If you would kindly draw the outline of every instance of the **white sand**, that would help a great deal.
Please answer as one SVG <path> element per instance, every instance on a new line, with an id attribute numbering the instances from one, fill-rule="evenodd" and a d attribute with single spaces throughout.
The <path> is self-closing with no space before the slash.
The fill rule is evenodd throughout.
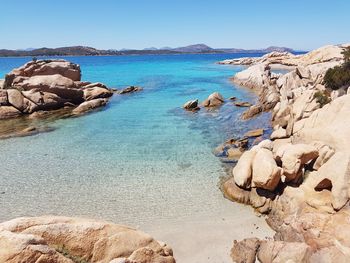
<path id="1" fill-rule="evenodd" d="M 229 207 L 227 214 L 213 218 L 195 218 L 181 222 L 174 219 L 174 222 L 166 222 L 153 226 L 142 226 L 142 229 L 153 236 L 157 239 L 165 242 L 173 248 L 175 257 L 178 263 L 229 263 L 233 261 L 230 257 L 230 252 L 234 239 L 240 240 L 249 237 L 260 237 L 258 238 L 272 237 L 274 233 L 266 224 L 264 217 L 258 217 L 254 212 L 252 208 L 227 201 Z"/>

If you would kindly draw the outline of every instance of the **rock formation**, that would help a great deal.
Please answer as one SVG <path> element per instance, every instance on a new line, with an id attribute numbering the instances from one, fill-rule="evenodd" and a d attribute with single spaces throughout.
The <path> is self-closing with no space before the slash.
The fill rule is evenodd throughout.
<path id="1" fill-rule="evenodd" d="M 303 55 L 282 54 L 275 53 L 259 58 L 233 60 L 232 64 L 248 64 L 253 66 L 236 75 L 233 79 L 236 83 L 258 90 L 260 95 L 258 104 L 253 106 L 244 114 L 242 118 L 250 118 L 261 111 L 272 110 L 272 122 L 274 130 L 270 140 L 262 142 L 243 154 L 233 171 L 232 176 L 222 187 L 226 197 L 232 200 L 249 204 L 259 212 L 267 214 L 267 222 L 276 232 L 273 240 L 264 241 L 251 239 L 235 242 L 232 252 L 232 258 L 238 262 L 253 262 L 257 258 L 262 262 L 347 262 L 350 256 L 350 210 L 349 206 L 350 192 L 350 142 L 349 138 L 350 126 L 350 94 L 340 93 L 330 98 L 330 92 L 323 85 L 323 78 L 326 70 L 342 63 L 342 46 L 327 46 Z M 293 66 L 289 73 L 283 74 L 275 74 L 270 70 L 274 64 Z"/>
<path id="2" fill-rule="evenodd" d="M 100 83 L 81 82 L 81 71 L 79 65 L 63 60 L 40 60 L 38 61 L 31 61 L 7 74 L 2 84 L 0 91 L 0 119 L 6 119 L 31 114 L 38 111 L 46 111 L 59 109 L 67 106 L 74 107 L 91 100 L 111 97 L 113 93 L 104 85 Z M 92 107 L 89 108 L 85 107 L 86 110 L 90 110 Z M 79 113 L 83 112 L 81 107 Z"/>
<path id="3" fill-rule="evenodd" d="M 19 262 L 34 263 L 42 262 L 63 263 L 87 262 L 106 263 L 114 262 L 135 263 L 175 263 L 172 250 L 166 245 L 153 239 L 152 237 L 140 231 L 128 227 L 105 222 L 77 218 L 57 217 L 49 216 L 47 217 L 21 218 L 14 219 L 0 224 L 0 262 L 7 263 L 15 263 Z"/>
<path id="4" fill-rule="evenodd" d="M 224 103 L 224 99 L 223 97 L 220 93 L 216 92 L 215 92 L 210 95 L 209 96 L 207 99 L 202 102 L 202 105 L 205 107 L 216 107 L 222 105 Z"/>

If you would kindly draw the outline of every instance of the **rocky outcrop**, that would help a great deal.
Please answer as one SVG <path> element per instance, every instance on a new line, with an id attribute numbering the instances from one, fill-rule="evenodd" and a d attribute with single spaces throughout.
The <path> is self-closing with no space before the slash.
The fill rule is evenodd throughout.
<path id="1" fill-rule="evenodd" d="M 291 105 L 294 104 L 294 109 L 301 119 L 304 117 L 299 114 L 303 114 L 308 117 L 314 110 L 322 106 L 315 94 L 317 90 L 324 93 L 325 89 L 322 84 L 325 73 L 328 69 L 343 63 L 342 46 L 327 46 L 303 55 L 296 55 L 281 53 L 275 53 L 268 54 L 260 58 L 254 58 L 252 62 L 248 68 L 236 74 L 232 79 L 234 83 L 254 90 L 259 93 L 259 100 L 257 104 L 250 107 L 241 117 L 246 120 L 264 111 L 268 111 L 274 108 L 274 113 L 279 115 L 284 114 L 288 115 L 287 110 L 291 110 Z M 288 66 L 290 72 L 282 75 L 273 73 L 272 68 L 281 67 Z M 245 59 L 241 60 L 235 60 L 234 64 L 246 63 Z M 345 94 L 346 92 L 335 95 L 331 95 L 335 98 Z M 286 126 L 285 120 L 279 118 L 285 126 Z M 294 103 L 296 99 L 300 102 Z M 289 118 L 286 115 L 284 119 Z"/>
<path id="2" fill-rule="evenodd" d="M 0 120 L 2 120 L 2 127 L 0 130 L 0 139 L 34 134 L 52 129 L 48 127 L 34 127 L 37 132 L 22 132 L 33 125 L 32 119 L 43 118 L 54 119 L 76 115 L 80 115 L 93 109 L 107 105 L 109 97 L 113 96 L 113 91 L 108 88 L 102 83 L 94 83 L 81 81 L 81 73 L 79 65 L 63 60 L 40 60 L 29 62 L 21 67 L 13 70 L 5 76 L 5 80 L 1 82 L 0 93 Z M 20 122 L 16 123 L 9 120 L 18 117 L 23 117 Z"/>
<path id="3" fill-rule="evenodd" d="M 32 114 L 33 112 L 45 110 L 46 111 L 60 109 L 67 105 L 76 106 L 84 102 L 101 98 L 109 98 L 113 93 L 104 85 L 100 83 L 81 82 L 81 73 L 79 65 L 63 60 L 40 60 L 38 61 L 32 61 L 27 63 L 21 67 L 13 70 L 6 75 L 0 93 L 0 119 L 4 119 L 16 117 L 22 115 Z"/>
<path id="4" fill-rule="evenodd" d="M 242 248 L 252 247 L 249 253 L 254 253 L 260 262 L 346 262 L 350 255 L 350 228 L 348 223 L 350 219 L 349 201 L 350 197 L 350 143 L 348 136 L 350 129 L 350 96 L 344 92 L 331 98 L 330 93 L 323 85 L 323 78 L 326 71 L 342 62 L 342 46 L 327 46 L 304 55 L 281 57 L 278 63 L 295 67 L 291 71 L 285 74 L 274 75 L 267 66 L 271 67 L 275 58 L 265 59 L 263 64 L 259 64 L 262 59 L 255 59 L 254 65 L 245 72 L 237 76 L 236 83 L 247 84 L 249 88 L 260 89 L 259 103 L 254 106 L 262 110 L 270 107 L 264 107 L 268 100 L 275 103 L 267 103 L 271 106 L 273 131 L 270 143 L 262 142 L 243 154 L 233 171 L 233 177 L 223 184 L 224 195 L 232 200 L 249 204 L 260 213 L 267 213 L 268 224 L 277 232 L 273 240 L 261 241 L 258 246 L 248 246 L 246 240 L 235 243 L 232 255 L 236 255 Z M 260 112 L 256 109 L 248 111 L 243 116 L 255 116 L 250 112 Z M 273 94 L 273 99 L 268 99 L 269 94 Z M 259 171 L 256 176 L 253 171 Z M 256 244 L 256 240 L 250 242 Z"/>
<path id="5" fill-rule="evenodd" d="M 47 217 L 20 218 L 5 222 L 0 224 L 0 262 L 8 263 L 23 262 L 29 263 L 46 262 L 59 263 L 92 262 L 106 263 L 113 262 L 140 263 L 173 263 L 175 262 L 171 248 L 166 245 L 155 240 L 150 236 L 140 231 L 128 227 L 105 222 L 77 218 L 57 217 Z"/>

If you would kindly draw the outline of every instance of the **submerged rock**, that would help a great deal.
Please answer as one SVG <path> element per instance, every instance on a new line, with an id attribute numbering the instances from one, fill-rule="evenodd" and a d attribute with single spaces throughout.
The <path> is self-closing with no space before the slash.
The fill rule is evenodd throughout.
<path id="1" fill-rule="evenodd" d="M 81 103 L 78 107 L 73 110 L 73 114 L 78 114 L 76 115 L 82 114 L 86 112 L 90 111 L 96 108 L 106 105 L 106 103 L 109 101 L 106 99 L 99 98 L 97 99 L 96 99 L 88 101 Z"/>
<path id="2" fill-rule="evenodd" d="M 234 105 L 238 107 L 248 107 L 252 106 L 252 104 L 248 102 L 235 102 Z"/>
<path id="3" fill-rule="evenodd" d="M 258 137 L 262 135 L 263 135 L 264 131 L 264 129 L 256 129 L 254 130 L 249 131 L 243 136 L 248 137 Z"/>
<path id="4" fill-rule="evenodd" d="M 116 92 L 119 94 L 125 94 L 129 93 L 138 92 L 143 90 L 143 88 L 136 86 L 130 86 L 126 88 Z"/>

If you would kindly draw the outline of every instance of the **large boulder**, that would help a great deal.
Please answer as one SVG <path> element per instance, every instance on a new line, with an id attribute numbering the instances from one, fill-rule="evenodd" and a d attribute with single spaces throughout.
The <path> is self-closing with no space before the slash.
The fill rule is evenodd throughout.
<path id="1" fill-rule="evenodd" d="M 350 148 L 350 141 L 348 136 L 350 133 L 350 93 L 349 95 L 345 95 L 338 98 L 321 108 L 313 112 L 310 117 L 305 120 L 297 132 L 293 134 L 295 142 L 304 142 L 321 141 L 336 150 L 341 150 L 348 151 Z"/>
<path id="2" fill-rule="evenodd" d="M 236 74 L 233 78 L 233 80 L 236 84 L 253 89 L 259 89 L 268 85 L 269 83 L 270 67 L 266 64 L 258 64 L 250 67 L 240 72 L 236 73 Z"/>
<path id="3" fill-rule="evenodd" d="M 13 70 L 5 76 L 5 82 L 7 87 L 12 86 L 12 82 L 15 78 L 22 77 L 29 77 L 41 75 L 53 75 L 58 74 L 65 77 L 70 79 L 73 81 L 80 81 L 81 77 L 81 73 L 79 65 L 63 60 L 40 60 L 38 61 L 31 61 L 20 67 Z"/>
<path id="4" fill-rule="evenodd" d="M 222 95 L 220 93 L 216 92 L 215 92 L 210 95 L 209 96 L 205 101 L 203 101 L 202 105 L 205 107 L 215 107 L 219 106 L 224 103 L 224 99 Z"/>
<path id="5" fill-rule="evenodd" d="M 229 179 L 223 184 L 222 189 L 225 197 L 230 200 L 236 202 L 244 204 L 250 204 L 250 191 L 237 186 L 233 177 L 232 177 Z"/>
<path id="6" fill-rule="evenodd" d="M 24 113 L 31 113 L 37 110 L 38 109 L 38 105 L 35 104 L 35 103 L 23 96 L 22 92 L 16 89 L 8 89 L 7 91 L 8 101 L 11 105 L 20 111 Z"/>
<path id="7" fill-rule="evenodd" d="M 4 106 L 9 105 L 7 93 L 7 90 L 1 89 L 0 90 L 0 106 Z"/>
<path id="8" fill-rule="evenodd" d="M 108 98 L 112 96 L 113 94 L 114 93 L 105 86 L 97 85 L 100 83 L 96 83 L 94 86 L 94 83 L 93 83 L 84 87 L 83 91 L 84 93 L 84 98 L 87 102 L 87 100 L 91 100 L 99 98 Z"/>
<path id="9" fill-rule="evenodd" d="M 232 258 L 234 262 L 241 263 L 255 263 L 256 261 L 256 256 L 258 249 L 260 245 L 260 240 L 256 238 L 249 238 L 238 242 L 238 241 L 235 240 L 233 246 L 231 250 L 231 258 Z"/>
<path id="10" fill-rule="evenodd" d="M 253 162 L 257 151 L 256 148 L 254 148 L 250 150 L 243 153 L 235 167 L 233 168 L 232 173 L 234 180 L 235 183 L 239 186 L 243 188 L 248 189 L 251 187 L 252 171 Z"/>
<path id="11" fill-rule="evenodd" d="M 22 92 L 23 96 L 25 97 L 37 105 L 37 110 L 51 110 L 58 109 L 64 106 L 64 103 L 68 101 L 69 100 L 63 99 L 54 93 L 37 91 L 34 88 L 33 90 L 25 91 Z"/>
<path id="12" fill-rule="evenodd" d="M 274 159 L 271 151 L 264 148 L 260 148 L 255 155 L 252 167 L 252 184 L 253 186 L 271 191 L 275 190 L 275 189 L 279 183 L 282 173 L 282 168 L 278 167 Z"/>
<path id="13" fill-rule="evenodd" d="M 85 262 L 93 262 L 106 263 L 113 262 L 154 263 L 174 263 L 175 261 L 172 255 L 172 250 L 167 246 L 158 242 L 148 235 L 140 231 L 124 226 L 117 225 L 110 223 L 77 218 L 55 217 L 48 217 L 20 218 L 5 222 L 0 224 L 0 262 L 9 263 L 21 262 L 32 263 L 45 262 L 62 263 Z"/>
<path id="14" fill-rule="evenodd" d="M 297 181 L 301 175 L 302 169 L 305 164 L 312 160 L 314 160 L 319 156 L 317 148 L 315 146 L 304 144 L 285 144 L 278 148 L 275 154 L 276 160 L 282 163 L 283 173 L 286 177 L 286 181 Z"/>
<path id="15" fill-rule="evenodd" d="M 332 205 L 335 210 L 339 210 L 345 206 L 348 201 L 350 197 L 350 154 L 347 152 L 342 152 L 338 151 L 324 164 L 320 167 L 318 171 L 312 172 L 307 178 L 303 187 L 309 188 L 318 191 L 327 190 L 331 191 L 332 197 Z"/>
<path id="16" fill-rule="evenodd" d="M 54 74 L 56 75 L 51 75 L 35 76 L 28 78 L 21 78 L 13 80 L 13 86 L 18 89 L 27 91 L 34 89 L 37 91 L 53 93 L 57 95 L 62 98 L 78 104 L 84 101 L 84 95 L 83 90 L 76 86 L 74 82 L 70 79 L 58 74 Z"/>
<path id="17" fill-rule="evenodd" d="M 264 263 L 288 263 L 286 262 L 293 263 L 306 263 L 312 252 L 312 248 L 305 243 L 299 242 L 294 242 L 272 241 L 261 241 L 258 253 L 259 262 Z"/>

